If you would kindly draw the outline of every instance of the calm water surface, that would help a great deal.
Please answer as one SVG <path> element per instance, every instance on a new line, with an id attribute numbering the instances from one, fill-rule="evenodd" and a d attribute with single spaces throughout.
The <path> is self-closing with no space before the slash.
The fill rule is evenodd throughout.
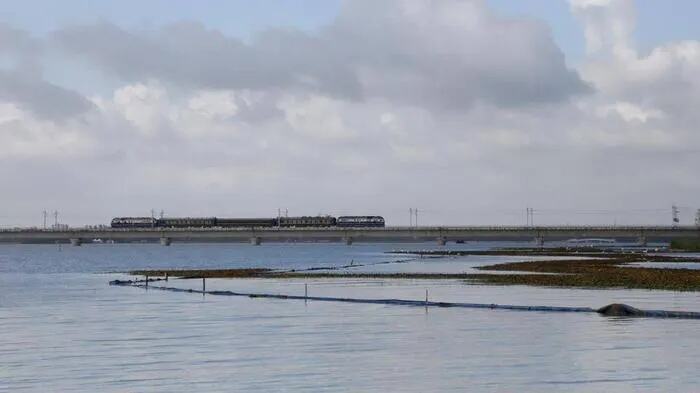
<path id="1" fill-rule="evenodd" d="M 248 245 L 102 245 L 77 247 L 34 245 L 0 245 L 0 392 L 96 392 L 365 391 L 528 391 L 698 391 L 700 321 L 607 318 L 592 314 L 555 314 L 527 312 L 414 308 L 390 306 L 217 297 L 107 286 L 108 280 L 125 277 L 123 271 L 140 268 L 211 268 L 259 266 L 285 269 L 379 263 L 407 258 L 383 252 L 400 248 L 431 248 L 431 244 L 405 245 L 265 244 L 259 248 Z M 423 299 L 428 288 L 431 300 L 540 305 L 598 306 L 622 301 L 641 308 L 700 310 L 699 294 L 630 290 L 581 290 L 469 285 L 459 281 L 400 280 L 247 280 L 207 280 L 207 288 L 259 292 L 302 294 L 306 283 L 312 295 Z M 478 264 L 499 262 L 498 258 L 466 257 L 409 262 L 410 269 L 421 271 L 467 271 Z M 200 280 L 170 280 L 172 286 L 199 288 Z M 493 247 L 491 243 L 453 245 L 457 249 Z"/>

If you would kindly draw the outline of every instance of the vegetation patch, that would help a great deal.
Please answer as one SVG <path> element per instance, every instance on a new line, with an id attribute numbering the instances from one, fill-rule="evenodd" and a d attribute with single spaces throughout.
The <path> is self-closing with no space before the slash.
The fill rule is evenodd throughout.
<path id="1" fill-rule="evenodd" d="M 273 270 L 261 268 L 243 268 L 241 269 L 193 269 L 187 270 L 171 269 L 149 270 L 137 270 L 128 272 L 133 275 L 156 277 L 161 276 L 166 276 L 181 278 L 244 278 L 265 277 Z"/>
<path id="2" fill-rule="evenodd" d="M 593 288 L 655 289 L 681 291 L 695 291 L 700 290 L 700 270 L 682 269 L 672 269 L 632 267 L 625 266 L 629 261 L 609 260 L 546 261 L 507 263 L 480 267 L 476 269 L 487 271 L 507 271 L 549 273 L 560 273 L 547 275 L 537 274 L 487 274 L 475 275 L 471 278 L 481 283 L 498 284 Z"/>
<path id="3" fill-rule="evenodd" d="M 670 243 L 670 248 L 675 251 L 683 251 L 700 252 L 700 239 L 680 239 L 674 240 Z"/>

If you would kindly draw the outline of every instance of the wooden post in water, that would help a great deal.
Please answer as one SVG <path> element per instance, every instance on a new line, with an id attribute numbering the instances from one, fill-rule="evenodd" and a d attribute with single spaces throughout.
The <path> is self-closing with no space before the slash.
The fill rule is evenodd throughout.
<path id="1" fill-rule="evenodd" d="M 425 301 L 424 305 L 425 309 L 425 313 L 427 316 L 428 312 L 428 290 L 426 287 L 425 294 Z"/>
<path id="2" fill-rule="evenodd" d="M 168 279 L 168 274 L 166 271 L 165 276 L 165 280 L 167 283 Z"/>
<path id="3" fill-rule="evenodd" d="M 206 291 L 206 286 L 205 279 L 206 278 L 202 277 L 202 289 L 203 295 L 204 295 Z"/>
<path id="4" fill-rule="evenodd" d="M 305 299 L 309 298 L 308 297 L 308 284 L 305 283 Z"/>
<path id="5" fill-rule="evenodd" d="M 145 286 L 148 287 L 148 283 L 149 277 L 147 274 L 145 277 Z"/>

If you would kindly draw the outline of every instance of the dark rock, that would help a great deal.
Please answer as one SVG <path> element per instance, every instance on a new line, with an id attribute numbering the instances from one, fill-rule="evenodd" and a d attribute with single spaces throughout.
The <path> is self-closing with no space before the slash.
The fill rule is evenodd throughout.
<path id="1" fill-rule="evenodd" d="M 597 310 L 599 314 L 607 316 L 645 316 L 643 311 L 625 304 L 619 304 L 615 303 L 603 307 Z"/>
<path id="2" fill-rule="evenodd" d="M 109 282 L 109 285 L 118 286 L 125 286 L 132 285 L 134 282 L 130 280 L 113 280 Z"/>

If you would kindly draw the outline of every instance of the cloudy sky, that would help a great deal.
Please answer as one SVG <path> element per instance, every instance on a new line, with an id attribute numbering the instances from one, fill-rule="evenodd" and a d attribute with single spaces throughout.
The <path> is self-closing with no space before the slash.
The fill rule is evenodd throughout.
<path id="1" fill-rule="evenodd" d="M 182 0 L 90 2 L 82 0 L 48 1 L 29 0 L 0 2 L 0 227 L 42 224 L 42 210 L 59 211 L 62 223 L 101 224 L 118 215 L 149 215 L 152 208 L 172 216 L 275 216 L 279 207 L 291 214 L 382 214 L 391 225 L 408 225 L 410 208 L 418 208 L 421 224 L 524 224 L 526 206 L 536 209 L 536 224 L 670 224 L 672 203 L 681 207 L 681 222 L 690 224 L 700 203 L 700 27 L 694 20 L 700 8 L 695 0 L 664 2 L 652 0 L 499 0 L 381 1 L 273 0 L 262 2 L 211 0 L 194 2 Z"/>

